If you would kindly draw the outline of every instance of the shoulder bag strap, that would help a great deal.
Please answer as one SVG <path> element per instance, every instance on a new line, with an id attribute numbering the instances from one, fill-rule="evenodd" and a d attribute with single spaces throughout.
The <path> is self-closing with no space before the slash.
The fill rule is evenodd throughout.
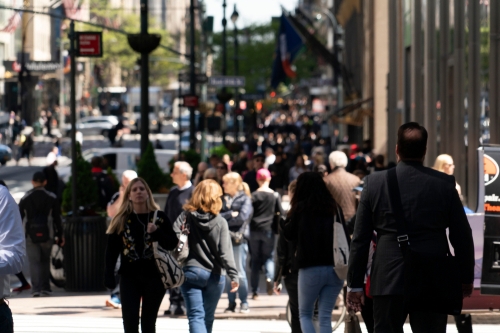
<path id="1" fill-rule="evenodd" d="M 410 244 L 406 222 L 402 208 L 402 204 L 398 181 L 397 176 L 396 168 L 391 168 L 387 173 L 387 179 L 389 194 L 390 203 L 391 209 L 395 217 L 397 226 L 397 240 L 400 247 L 403 252 Z"/>
<path id="2" fill-rule="evenodd" d="M 155 212 L 153 218 L 152 223 L 155 224 L 157 218 L 158 210 L 155 210 Z"/>

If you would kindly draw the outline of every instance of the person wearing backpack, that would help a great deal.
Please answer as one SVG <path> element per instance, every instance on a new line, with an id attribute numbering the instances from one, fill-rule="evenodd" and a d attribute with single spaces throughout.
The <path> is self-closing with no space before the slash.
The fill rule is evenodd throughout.
<path id="1" fill-rule="evenodd" d="M 46 184 L 46 179 L 43 172 L 39 171 L 34 173 L 32 180 L 33 189 L 27 192 L 20 202 L 19 207 L 20 213 L 26 228 L 26 249 L 30 265 L 31 278 L 32 282 L 32 297 L 49 296 L 51 292 L 50 283 L 50 256 L 52 247 L 54 240 L 60 247 L 64 246 L 64 240 L 61 219 L 61 212 L 60 205 L 55 194 L 47 191 L 44 187 Z"/>
<path id="2" fill-rule="evenodd" d="M 114 191 L 111 179 L 109 175 L 103 171 L 104 159 L 100 156 L 96 156 L 91 159 L 92 172 L 92 176 L 98 187 L 98 200 L 97 205 L 100 209 L 105 210 L 107 209 L 107 206 L 115 192 Z"/>

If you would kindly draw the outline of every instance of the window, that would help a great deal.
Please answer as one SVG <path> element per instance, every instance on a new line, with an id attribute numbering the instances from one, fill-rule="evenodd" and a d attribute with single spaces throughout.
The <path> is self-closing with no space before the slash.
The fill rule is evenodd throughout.
<path id="1" fill-rule="evenodd" d="M 110 154 L 106 154 L 102 156 L 104 160 L 104 169 L 107 169 L 109 166 L 112 170 L 116 170 L 116 160 L 117 158 L 116 153 L 112 153 Z"/>

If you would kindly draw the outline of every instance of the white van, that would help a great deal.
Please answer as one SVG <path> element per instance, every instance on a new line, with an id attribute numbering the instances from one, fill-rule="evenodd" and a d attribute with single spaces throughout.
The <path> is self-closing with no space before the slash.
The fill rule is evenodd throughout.
<path id="1" fill-rule="evenodd" d="M 137 168 L 136 164 L 140 157 L 140 148 L 115 148 L 111 147 L 109 148 L 96 148 L 87 150 L 82 153 L 83 158 L 90 163 L 93 157 L 100 156 L 104 158 L 106 167 L 111 167 L 118 179 L 121 180 L 121 174 L 126 170 L 136 170 Z M 160 168 L 166 173 L 170 172 L 168 162 L 179 152 L 175 150 L 168 150 L 156 149 L 155 151 L 156 159 Z M 64 181 L 68 181 L 71 173 L 71 165 L 60 165 L 57 169 L 59 175 Z"/>

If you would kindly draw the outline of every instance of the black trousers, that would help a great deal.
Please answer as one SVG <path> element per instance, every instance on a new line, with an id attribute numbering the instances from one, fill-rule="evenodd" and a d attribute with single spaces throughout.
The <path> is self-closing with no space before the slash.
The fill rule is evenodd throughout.
<path id="1" fill-rule="evenodd" d="M 182 295 L 180 287 L 176 287 L 178 288 L 171 288 L 170 291 L 170 305 L 175 305 L 178 307 L 179 307 L 183 304 L 184 300 Z"/>
<path id="2" fill-rule="evenodd" d="M 408 315 L 410 316 L 410 324 L 413 333 L 446 333 L 447 318 L 447 314 L 441 314 L 422 312 L 413 312 L 409 313 L 404 304 L 404 296 L 389 295 L 391 296 L 373 296 L 374 326 L 374 333 L 403 333 L 403 326 Z"/>
<path id="3" fill-rule="evenodd" d="M 363 307 L 362 308 L 361 314 L 365 325 L 367 329 L 368 333 L 374 333 L 374 321 L 373 302 L 373 298 L 368 297 L 366 294 L 366 288 L 364 288 L 365 298 L 365 303 Z"/>
<path id="4" fill-rule="evenodd" d="M 131 276 L 129 275 L 121 275 L 120 280 L 120 290 L 122 309 L 122 315 L 125 333 L 139 333 L 139 318 L 141 299 L 142 296 L 141 328 L 143 333 L 155 333 L 156 330 L 155 325 L 159 309 L 166 291 L 160 277 L 156 275 L 152 276 L 147 276 L 143 274 Z"/>
<path id="5" fill-rule="evenodd" d="M 285 285 L 289 298 L 291 314 L 291 325 L 292 333 L 302 333 L 299 316 L 298 288 L 298 273 L 290 273 L 285 276 L 284 281 Z"/>

